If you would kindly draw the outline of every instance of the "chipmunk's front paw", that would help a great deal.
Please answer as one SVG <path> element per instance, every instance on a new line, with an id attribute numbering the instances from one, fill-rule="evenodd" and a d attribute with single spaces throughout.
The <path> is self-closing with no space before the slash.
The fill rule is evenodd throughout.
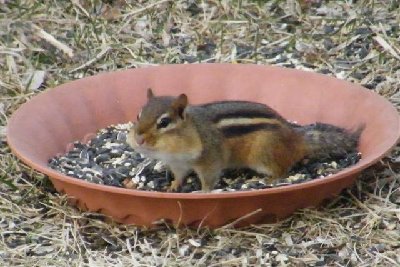
<path id="1" fill-rule="evenodd" d="M 168 190 L 166 191 L 171 192 L 177 192 L 180 186 L 180 182 L 177 180 L 173 180 L 175 181 L 172 181 L 170 186 Z"/>
<path id="2" fill-rule="evenodd" d="M 208 193 L 212 191 L 212 188 L 211 187 L 207 185 L 205 186 L 203 185 L 201 189 L 201 192 L 206 193 Z"/>

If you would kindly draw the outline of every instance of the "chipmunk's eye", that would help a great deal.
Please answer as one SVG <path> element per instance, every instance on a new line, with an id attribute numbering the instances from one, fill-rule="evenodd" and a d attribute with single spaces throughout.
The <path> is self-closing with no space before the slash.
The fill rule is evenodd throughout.
<path id="1" fill-rule="evenodd" d="M 162 128 L 166 128 L 171 122 L 171 119 L 168 117 L 163 117 L 165 118 L 161 118 L 159 122 L 157 123 L 157 127 L 158 129 Z"/>

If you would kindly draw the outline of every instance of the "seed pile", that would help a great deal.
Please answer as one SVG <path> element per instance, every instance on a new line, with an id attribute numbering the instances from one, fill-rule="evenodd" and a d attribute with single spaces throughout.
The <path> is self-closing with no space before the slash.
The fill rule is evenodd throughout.
<path id="1" fill-rule="evenodd" d="M 72 149 L 63 155 L 55 157 L 49 160 L 49 166 L 69 176 L 95 183 L 127 188 L 151 191 L 166 191 L 173 179 L 170 173 L 161 162 L 149 159 L 134 151 L 126 142 L 126 137 L 131 124 L 125 124 L 113 125 L 99 131 L 87 144 L 77 141 L 73 143 Z M 212 192 L 254 190 L 287 185 L 324 177 L 334 174 L 342 169 L 354 164 L 360 159 L 361 153 L 352 153 L 342 157 L 323 162 L 305 160 L 293 168 L 288 177 L 271 183 L 264 177 L 250 170 L 229 170 L 224 173 Z M 193 172 L 184 181 L 180 192 L 190 192 L 199 191 L 201 187 L 199 180 Z"/>

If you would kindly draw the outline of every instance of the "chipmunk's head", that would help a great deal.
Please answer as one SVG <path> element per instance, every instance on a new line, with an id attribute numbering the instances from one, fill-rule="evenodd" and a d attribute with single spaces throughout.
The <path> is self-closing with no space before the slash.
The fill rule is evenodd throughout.
<path id="1" fill-rule="evenodd" d="M 155 96 L 150 88 L 147 92 L 147 102 L 137 116 L 137 120 L 127 136 L 128 144 L 130 145 L 139 152 L 149 155 L 158 151 L 168 152 L 168 149 L 173 149 L 173 144 L 170 144 L 172 139 L 177 137 L 184 126 L 186 117 L 185 110 L 188 104 L 188 100 L 186 95 L 182 94 L 177 97 L 167 96 Z"/>

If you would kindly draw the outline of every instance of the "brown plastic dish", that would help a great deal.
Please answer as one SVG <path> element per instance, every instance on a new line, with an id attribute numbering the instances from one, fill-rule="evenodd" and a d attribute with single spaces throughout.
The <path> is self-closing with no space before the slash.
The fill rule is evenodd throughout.
<path id="1" fill-rule="evenodd" d="M 360 86 L 330 77 L 308 72 L 256 65 L 199 64 L 195 65 L 170 65 L 106 73 L 70 82 L 40 94 L 19 108 L 9 121 L 7 137 L 12 151 L 24 162 L 33 168 L 49 176 L 56 189 L 71 196 L 79 207 L 108 215 L 122 223 L 150 226 L 162 219 L 177 226 L 203 226 L 216 227 L 233 222 L 235 226 L 243 226 L 252 223 L 273 222 L 289 215 L 299 208 L 316 206 L 352 185 L 361 170 L 378 161 L 395 145 L 399 137 L 399 116 L 394 107 L 382 97 Z M 146 90 L 149 86 L 158 94 L 174 95 L 185 92 L 193 104 L 224 99 L 238 99 L 256 101 L 268 104 L 288 119 L 304 124 L 318 121 L 353 129 L 362 123 L 367 125 L 361 137 L 360 149 L 363 157 L 357 164 L 334 175 L 299 184 L 255 191 L 220 193 L 171 193 L 147 192 L 94 184 L 58 173 L 47 166 L 48 159 L 65 151 L 67 145 L 111 124 L 123 123 L 135 119 L 138 111 L 146 100 Z"/>

